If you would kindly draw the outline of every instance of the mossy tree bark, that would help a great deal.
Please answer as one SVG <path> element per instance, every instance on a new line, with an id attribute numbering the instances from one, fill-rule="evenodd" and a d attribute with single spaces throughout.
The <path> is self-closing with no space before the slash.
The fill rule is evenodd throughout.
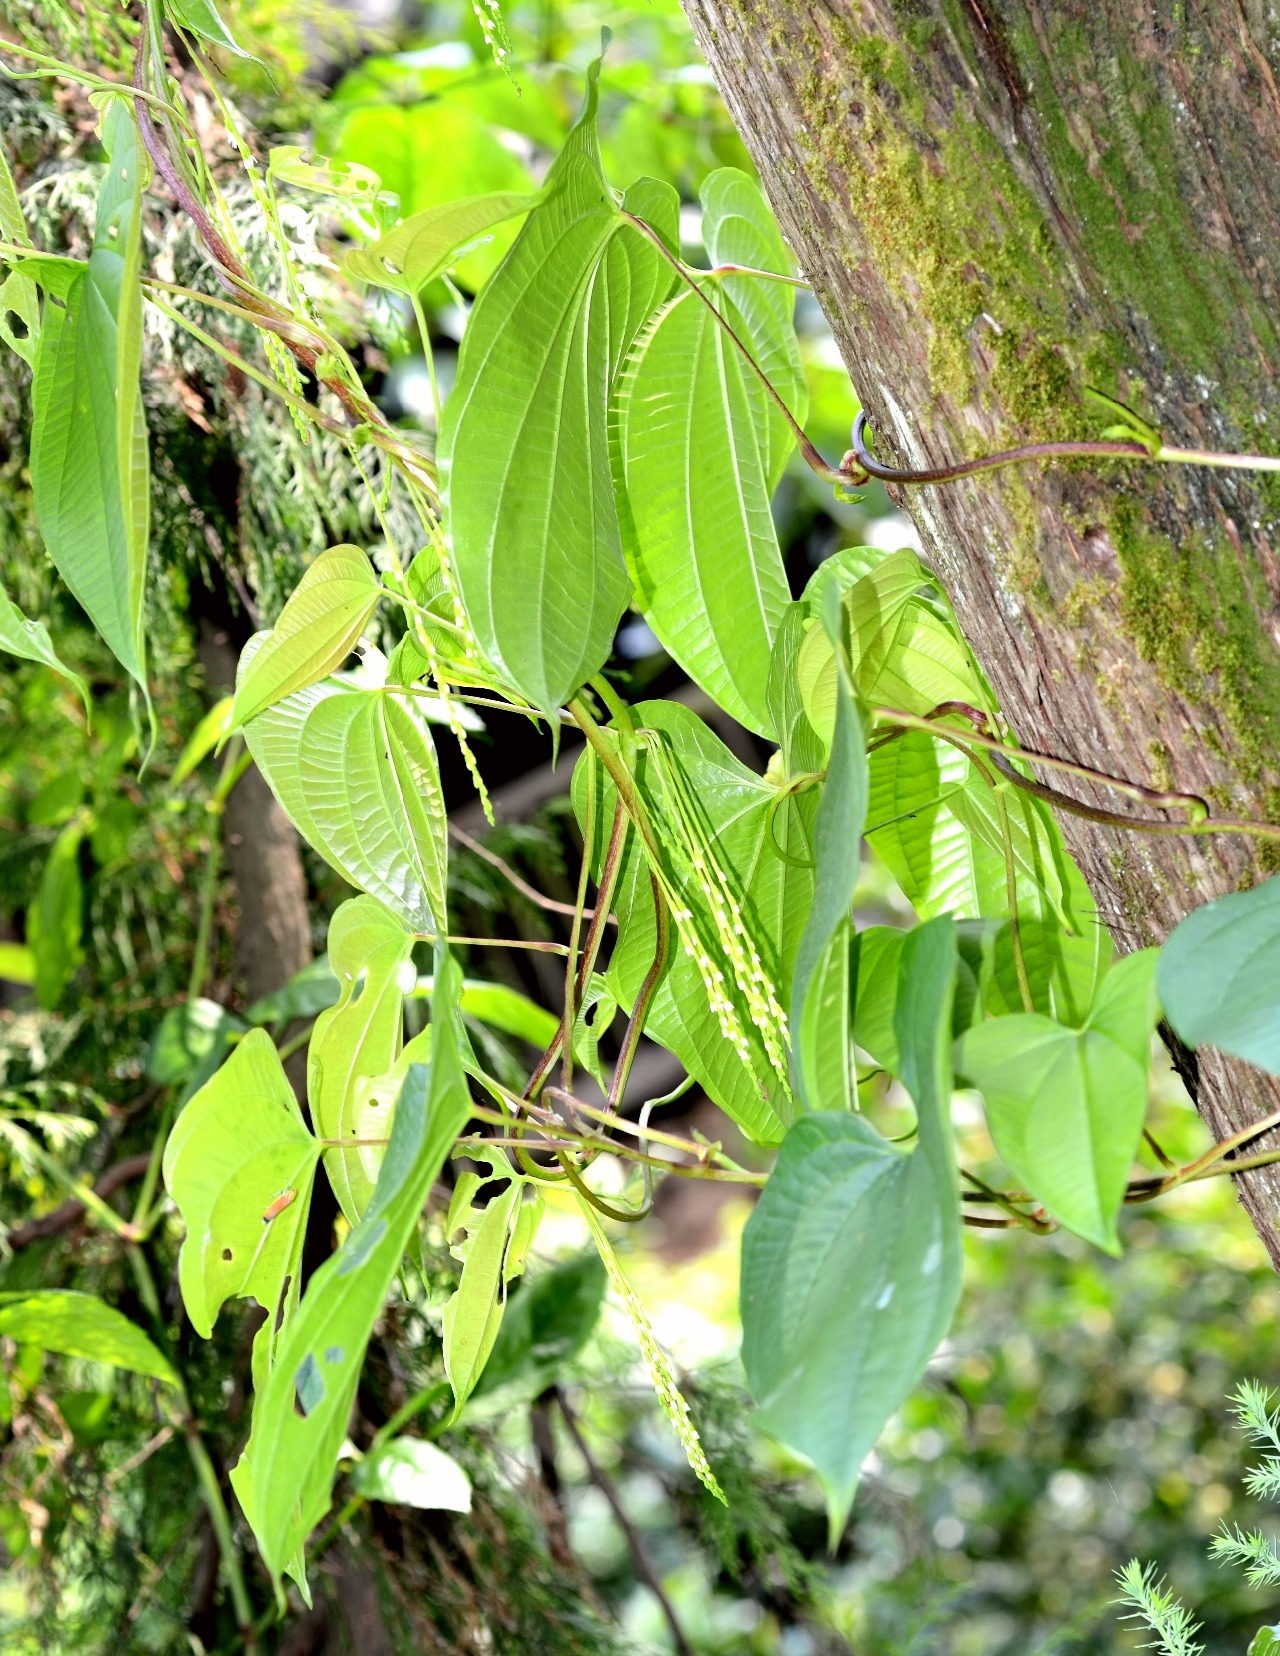
<path id="1" fill-rule="evenodd" d="M 1261 0 L 684 0 L 687 10 L 793 247 L 830 320 L 887 461 L 919 469 L 1030 441 L 1097 436 L 1106 419 L 1081 396 L 1091 386 L 1133 406 L 1182 446 L 1272 451 L 1280 437 L 1280 31 Z M 1280 820 L 1280 487 L 1246 474 L 1110 463 L 1070 463 L 908 491 L 904 502 L 1019 739 L 1123 775 L 1207 796 L 1222 813 Z M 1271 871 L 1256 841 L 1141 838 L 1064 816 L 1063 828 L 1120 947 L 1158 942 L 1189 909 Z M 1280 1106 L 1280 1086 L 1207 1050 L 1189 1071 L 1203 1116 L 1221 1135 Z M 1241 1178 L 1243 1202 L 1280 1267 L 1280 1170 Z"/>

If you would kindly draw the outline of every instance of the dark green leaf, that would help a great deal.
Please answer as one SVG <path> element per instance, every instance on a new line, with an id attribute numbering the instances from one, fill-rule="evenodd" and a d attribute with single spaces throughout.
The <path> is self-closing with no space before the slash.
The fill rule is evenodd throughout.
<path id="1" fill-rule="evenodd" d="M 152 1081 L 167 1085 L 184 1083 L 214 1051 L 225 1048 L 227 1034 L 247 1028 L 244 1021 L 213 1001 L 200 997 L 168 1009 L 153 1035 L 148 1049 L 147 1074 Z"/>
<path id="2" fill-rule="evenodd" d="M 254 1002 L 243 1015 L 250 1025 L 286 1024 L 292 1020 L 314 1016 L 336 1004 L 342 994 L 342 987 L 325 954 L 301 969 L 280 988 Z"/>
<path id="3" fill-rule="evenodd" d="M 84 828 L 78 819 L 68 824 L 54 843 L 45 864 L 34 904 L 26 916 L 26 939 L 36 962 L 35 988 L 38 1001 L 47 1011 L 56 1007 L 70 977 L 82 958 L 83 912 L 83 886 L 80 869 L 80 849 Z"/>
<path id="4" fill-rule="evenodd" d="M 533 1396 L 553 1382 L 563 1368 L 582 1348 L 598 1321 L 607 1279 L 605 1269 L 598 1255 L 590 1252 L 536 1275 L 509 1299 L 503 1322 L 475 1393 L 476 1399 L 518 1385 L 522 1394 Z"/>
<path id="5" fill-rule="evenodd" d="M 149 534 L 150 487 L 147 439 L 139 390 L 142 332 L 140 269 L 140 203 L 145 161 L 127 99 L 113 101 L 104 119 L 103 137 L 112 160 L 99 197 L 93 249 L 87 265 L 78 268 L 61 303 L 47 302 L 33 389 L 32 483 L 39 526 L 56 567 L 122 665 L 145 690 L 146 676 L 142 607 Z"/>
<path id="6" fill-rule="evenodd" d="M 960 1292 L 962 1253 L 957 1185 L 948 1112 L 950 1016 L 956 949 L 951 922 L 942 918 L 915 929 L 904 943 L 896 1034 L 904 1080 L 917 1107 L 919 1143 L 909 1155 L 887 1141 L 857 1115 L 825 1111 L 804 1116 L 790 1129 L 768 1183 L 743 1235 L 741 1288 L 744 1367 L 765 1428 L 814 1464 L 826 1490 L 833 1542 L 849 1510 L 863 1461 L 892 1412 L 915 1385 L 949 1324 Z"/>
<path id="7" fill-rule="evenodd" d="M 1280 879 L 1271 879 L 1248 891 L 1235 893 L 1196 909 L 1176 927 L 1161 951 L 1157 973 L 1158 992 L 1173 1029 L 1193 1049 L 1204 1042 L 1280 1075 Z"/>

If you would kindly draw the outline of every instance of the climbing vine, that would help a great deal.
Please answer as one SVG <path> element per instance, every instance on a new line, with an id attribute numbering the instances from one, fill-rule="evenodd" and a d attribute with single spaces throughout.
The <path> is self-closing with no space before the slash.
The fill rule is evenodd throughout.
<path id="1" fill-rule="evenodd" d="M 794 449 L 840 491 L 877 477 L 911 485 L 1054 456 L 1279 468 L 1277 460 L 1171 449 L 1129 409 L 1094 441 L 1037 444 L 923 473 L 880 466 L 860 416 L 849 455 L 832 467 L 811 443 L 793 312 L 798 277 L 758 187 L 732 167 L 711 172 L 700 192 L 707 269 L 683 261 L 676 191 L 655 179 L 607 179 L 596 134 L 598 62 L 589 69 L 582 113 L 540 188 L 452 200 L 404 218 L 370 170 L 284 147 L 257 161 L 205 53 L 239 50 L 209 0 L 149 0 L 129 85 L 8 45 L 17 63 L 89 89 L 107 158 L 86 258 L 37 249 L 7 165 L 0 165 L 0 337 L 32 370 L 31 488 L 48 556 L 134 684 L 138 724 L 155 732 L 146 622 L 151 474 L 139 378 L 146 327 L 163 323 L 287 408 L 302 444 L 331 444 L 363 479 L 386 549 L 377 565 L 353 543 L 325 548 L 241 658 L 236 688 L 191 735 L 181 773 L 220 754 L 215 816 L 251 758 L 306 843 L 356 892 L 332 915 L 326 961 L 239 1016 L 201 997 L 216 860 L 210 859 L 188 998 L 161 1033 L 195 1060 L 132 1222 L 81 1194 L 129 1246 L 180 1216 L 180 1289 L 193 1329 L 207 1339 L 226 1300 L 249 1296 L 267 1312 L 254 1341 L 252 1430 L 230 1481 L 279 1594 L 286 1575 L 306 1594 L 308 1539 L 325 1522 L 368 1341 L 389 1297 L 419 1294 L 422 1220 L 439 1179 L 452 1187 L 442 1226 L 461 1273 L 441 1316 L 447 1394 L 415 1399 L 364 1459 L 354 1492 L 375 1499 L 405 1463 L 459 1499 L 446 1456 L 399 1430 L 424 1409 L 458 1421 L 484 1382 L 551 1185 L 571 1191 L 637 1333 L 658 1398 L 706 1490 L 724 1498 L 668 1359 L 614 1254 L 609 1229 L 650 1211 L 655 1171 L 759 1189 L 742 1250 L 743 1361 L 762 1427 L 813 1463 L 826 1491 L 833 1539 L 846 1522 L 866 1455 L 948 1330 L 961 1292 L 962 1228 L 1065 1229 L 1114 1253 L 1121 1210 L 1191 1181 L 1277 1159 L 1253 1146 L 1277 1115 L 1176 1166 L 1145 1129 L 1152 1036 L 1162 1014 L 1188 1048 L 1206 1043 L 1280 1073 L 1275 882 L 1192 913 L 1164 945 L 1116 960 L 1054 812 L 1143 833 L 1280 838 L 1280 824 L 1213 818 L 1206 801 L 1018 746 L 929 568 L 912 551 L 841 550 L 792 598 L 769 508 Z M 487 808 L 471 730 L 510 718 L 577 740 L 569 793 L 583 848 L 575 899 L 568 908 L 568 944 L 505 940 L 562 958 L 563 998 L 550 1007 L 462 976 L 449 902 L 450 835 L 436 741 L 456 742 Z M 335 203 L 351 240 L 345 274 L 417 312 L 424 290 L 502 226 L 519 231 L 471 305 L 452 387 L 432 377 L 436 445 L 390 423 L 307 291 L 279 202 L 291 191 Z M 140 1329 L 100 1302 L 52 1290 L 0 1301 L 0 1330 L 135 1368 L 169 1389 L 174 1431 L 192 1420 L 179 1373 Z M 721 711 L 770 746 L 763 774 L 742 763 L 698 713 L 674 700 L 627 701 L 605 667 L 628 608 Z M 765 1174 L 711 1142 L 664 1132 L 628 1086 L 642 1035 L 659 1043 L 772 1165 Z M 196 65 L 238 146 L 278 281 L 255 264 L 165 56 L 174 41 Z M 29 939 L 40 993 L 54 1003 L 67 977 L 66 915 L 82 826 L 53 843 Z M 214 280 L 197 289 L 146 265 L 142 219 L 149 191 L 165 190 L 189 221 Z M 852 908 L 864 838 L 898 882 L 919 923 L 854 929 Z M 187 1435 L 245 1640 L 255 1620 L 224 1499 L 197 1433 Z M 949 1107 L 958 1086 L 976 1091 L 1008 1188 L 958 1164 Z M 1 599 L 0 646 L 63 674 L 93 703 L 45 625 Z M 343 1217 L 341 1244 L 304 1282 L 306 1220 L 318 1177 L 328 1180 Z M 534 1040 L 543 1055 L 518 1079 L 491 1063 L 475 1022 Z M 1071 778 L 1113 791 L 1132 811 L 1074 799 Z M 283 1065 L 306 1046 L 305 1110 Z M 597 1177 L 605 1155 L 628 1171 L 621 1193 Z M 409 1035 L 408 1002 L 430 1017 Z"/>

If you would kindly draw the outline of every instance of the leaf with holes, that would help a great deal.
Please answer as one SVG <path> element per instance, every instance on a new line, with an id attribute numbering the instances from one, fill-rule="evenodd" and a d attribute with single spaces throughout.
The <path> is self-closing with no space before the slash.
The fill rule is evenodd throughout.
<path id="1" fill-rule="evenodd" d="M 296 1097 L 269 1036 L 259 1029 L 249 1032 L 218 1071 L 187 1103 L 170 1132 L 163 1158 L 164 1182 L 187 1226 L 179 1257 L 179 1282 L 188 1316 L 197 1333 L 209 1339 L 221 1305 L 232 1296 L 253 1297 L 268 1315 L 253 1343 L 254 1387 L 261 1386 L 299 1298 L 301 1257 L 312 1186 L 321 1147 L 306 1126 Z"/>
<path id="2" fill-rule="evenodd" d="M 989 1128 L 998 1153 L 1018 1179 L 1064 1226 L 1109 1252 L 1119 1253 L 1116 1223 L 1132 1161 L 1139 1146 L 1146 1112 L 1151 1038 L 1158 1014 L 1155 986 L 1156 950 L 1144 950 L 1120 960 L 1107 975 L 1081 1029 L 1071 1029 L 1038 1014 L 1016 1014 L 988 1021 L 969 1031 L 959 1044 L 957 1066 L 967 1081 L 983 1094 Z"/>
<path id="3" fill-rule="evenodd" d="M 113 100 L 103 120 L 103 139 L 111 159 L 99 196 L 93 248 L 87 264 L 74 271 L 61 302 L 47 301 L 32 394 L 31 478 L 39 527 L 57 569 L 121 664 L 146 691 L 146 664 L 142 609 L 149 536 L 150 484 L 147 438 L 139 387 L 142 340 L 140 204 L 145 161 L 128 101 Z"/>
<path id="4" fill-rule="evenodd" d="M 91 1294 L 68 1290 L 37 1290 L 0 1293 L 0 1336 L 47 1351 L 119 1367 L 175 1385 L 178 1379 L 167 1359 L 135 1324 L 113 1307 Z"/>
<path id="5" fill-rule="evenodd" d="M 535 208 L 543 200 L 543 192 L 502 191 L 443 203 L 412 215 L 370 247 L 348 252 L 343 265 L 350 276 L 382 288 L 412 296 L 449 268 L 461 252 L 498 225 Z"/>
<path id="6" fill-rule="evenodd" d="M 951 1320 L 961 1290 L 962 1250 L 958 1192 L 950 1124 L 950 1007 L 956 952 L 951 922 L 941 918 L 912 931 L 904 946 L 896 1031 L 903 1062 L 903 1078 L 917 1109 L 919 1145 L 907 1154 L 854 1114 L 825 1112 L 803 1116 L 791 1129 L 743 1237 L 741 1287 L 744 1367 L 764 1428 L 813 1463 L 826 1491 L 833 1545 L 852 1503 L 862 1463 L 888 1419 L 919 1379 Z"/>
<path id="7" fill-rule="evenodd" d="M 473 1171 L 460 1174 L 446 1221 L 446 1236 L 454 1256 L 464 1263 L 457 1289 L 444 1306 L 442 1327 L 445 1371 L 455 1394 L 452 1420 L 456 1421 L 482 1374 L 502 1323 L 509 1285 L 523 1270 L 526 1256 L 541 1218 L 544 1202 L 535 1190 L 533 1203 L 522 1202 L 527 1179 L 513 1175 L 503 1155 L 484 1156 L 479 1152 L 472 1158 L 486 1161 L 491 1171 L 486 1179 Z M 506 1179 L 506 1187 L 479 1209 L 474 1200 L 482 1185 Z"/>
<path id="8" fill-rule="evenodd" d="M 308 568 L 285 605 L 274 628 L 265 635 L 238 679 L 228 730 L 237 728 L 292 692 L 318 682 L 340 667 L 356 647 L 383 591 L 367 556 L 356 546 L 340 545 L 323 552 Z"/>
<path id="9" fill-rule="evenodd" d="M 766 694 L 771 650 L 790 596 L 769 502 L 793 443 L 786 421 L 708 303 L 683 286 L 637 342 L 619 399 L 621 463 L 627 498 L 628 561 L 640 606 L 661 642 L 693 678 L 740 722 L 764 735 L 772 731 Z M 702 284 L 706 298 L 746 347 L 800 421 L 808 405 L 793 324 L 794 293 L 789 288 L 742 276 Z M 790 264 L 759 188 L 735 169 L 719 169 L 702 186 L 704 239 L 713 262 L 753 263 L 785 273 Z"/>
<path id="10" fill-rule="evenodd" d="M 366 1109 L 360 1083 L 389 1074 L 400 1052 L 404 993 L 413 986 L 412 952 L 414 939 L 386 909 L 369 897 L 358 897 L 340 905 L 329 924 L 328 964 L 341 989 L 337 1004 L 320 1013 L 313 1028 L 308 1055 L 308 1096 L 319 1136 L 327 1141 L 387 1137 L 390 1124 L 376 1106 Z M 329 1151 L 325 1167 L 344 1215 L 352 1225 L 358 1222 L 371 1199 L 382 1156 L 381 1148 L 357 1146 Z"/>
<path id="11" fill-rule="evenodd" d="M 547 177 L 544 200 L 530 213 L 510 253 L 472 308 L 460 352 L 457 381 L 445 406 L 438 453 L 441 490 L 459 585 L 474 633 L 484 654 L 534 706 L 554 710 L 603 665 L 630 592 L 611 473 L 608 404 L 624 355 L 671 280 L 660 255 L 621 219 L 600 165 L 596 127 L 599 63 L 589 70 L 587 105 Z M 674 222 L 675 192 L 666 189 L 669 217 Z"/>
<path id="12" fill-rule="evenodd" d="M 368 1340 L 443 1162 L 471 1110 L 461 1058 L 462 1038 L 457 1005 L 461 975 L 442 945 L 437 951 L 432 1017 L 433 1044 L 430 1065 L 412 1065 L 398 1097 L 392 1134 L 369 1207 L 337 1252 L 316 1271 L 278 1348 L 270 1377 L 256 1398 L 250 1440 L 230 1479 L 279 1593 L 282 1573 L 291 1575 L 309 1601 L 303 1547 L 314 1525 L 329 1511 L 334 1472 L 345 1435 Z"/>
<path id="13" fill-rule="evenodd" d="M 375 897 L 414 931 L 434 936 L 446 931 L 447 824 L 437 759 L 429 728 L 415 707 L 413 695 L 357 689 L 329 680 L 289 694 L 256 717 L 245 729 L 246 744 L 278 800 L 303 837 L 351 884 Z M 248 673 L 256 656 L 248 648 L 242 658 L 242 674 Z"/>
<path id="14" fill-rule="evenodd" d="M 44 622 L 29 620 L 0 588 L 0 649 L 20 657 L 49 667 L 74 686 L 82 698 L 87 713 L 91 712 L 90 692 L 85 681 L 62 662 L 54 650 Z M 0 302 L 4 296 L 0 289 Z"/>

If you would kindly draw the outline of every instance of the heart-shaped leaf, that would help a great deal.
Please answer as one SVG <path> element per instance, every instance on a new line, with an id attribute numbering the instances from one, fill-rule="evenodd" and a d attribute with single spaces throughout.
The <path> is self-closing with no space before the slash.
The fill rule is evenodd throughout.
<path id="1" fill-rule="evenodd" d="M 1120 960 L 1107 975 L 1082 1027 L 1074 1030 L 1039 1014 L 1016 1014 L 988 1021 L 969 1031 L 959 1043 L 958 1069 L 984 1096 L 989 1129 L 1000 1156 L 1036 1199 L 1072 1231 L 1108 1251 L 1119 1252 L 1116 1220 L 1146 1114 L 1151 1037 L 1158 1014 L 1155 986 L 1156 950 L 1144 950 Z"/>
<path id="2" fill-rule="evenodd" d="M 437 760 L 429 728 L 414 706 L 413 694 L 354 689 L 328 681 L 293 692 L 254 719 L 245 729 L 246 744 L 277 798 L 303 837 L 351 884 L 377 898 L 412 930 L 434 936 L 446 930 L 447 823 Z"/>
<path id="3" fill-rule="evenodd" d="M 896 1031 L 905 1082 L 917 1108 L 919 1143 L 909 1155 L 883 1138 L 864 1119 L 842 1111 L 806 1114 L 791 1128 L 743 1237 L 741 1284 L 744 1365 L 763 1427 L 813 1463 L 826 1490 L 833 1543 L 844 1523 L 864 1460 L 888 1418 L 915 1385 L 951 1320 L 960 1291 L 962 1255 L 958 1194 L 950 1124 L 950 1005 L 956 960 L 952 922 L 940 918 L 910 932 L 903 947 Z"/>

